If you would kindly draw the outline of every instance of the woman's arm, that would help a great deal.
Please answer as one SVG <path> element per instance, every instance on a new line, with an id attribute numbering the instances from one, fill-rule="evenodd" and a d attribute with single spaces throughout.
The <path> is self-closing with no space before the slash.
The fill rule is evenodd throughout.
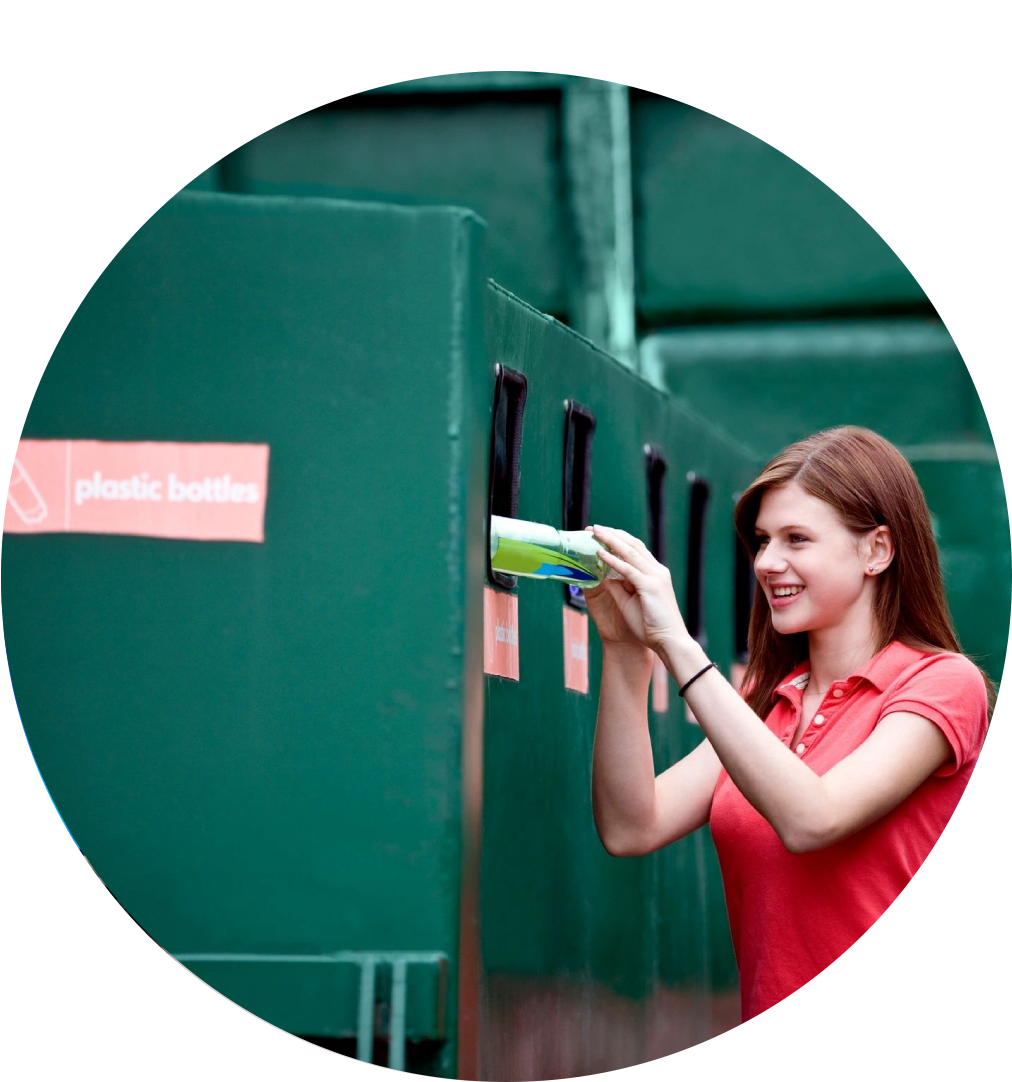
<path id="1" fill-rule="evenodd" d="M 604 646 L 598 717 L 593 756 L 593 800 L 595 823 L 603 845 L 613 856 L 632 856 L 646 854 L 683 836 L 707 822 L 720 763 L 706 741 L 656 779 L 648 725 L 647 700 L 653 666 L 653 653 L 638 644 L 608 644 Z"/>
<path id="2" fill-rule="evenodd" d="M 776 737 L 716 669 L 711 669 L 692 685 L 685 697 L 718 759 L 745 797 L 765 817 L 792 853 L 820 848 L 844 837 L 889 812 L 943 764 L 951 754 L 947 740 L 935 724 L 913 713 L 889 715 L 858 749 L 820 778 Z M 634 590 L 643 615 L 639 626 L 632 618 L 628 623 L 642 631 L 643 641 L 656 650 L 680 687 L 710 662 L 703 650 L 687 633 L 677 607 L 669 574 L 637 540 L 619 531 L 595 528 L 595 533 L 612 551 L 602 553 L 602 559 L 621 573 Z"/>
<path id="3" fill-rule="evenodd" d="M 822 848 L 871 823 L 896 807 L 952 755 L 943 732 L 931 721 L 912 713 L 889 714 L 857 749 L 822 776 L 817 775 L 783 744 L 715 670 L 710 670 L 687 690 L 686 699 L 722 764 L 745 797 L 773 827 L 788 851 L 799 853 Z M 667 642 L 659 652 L 675 679 L 683 683 L 708 662 L 699 645 L 690 639 Z"/>

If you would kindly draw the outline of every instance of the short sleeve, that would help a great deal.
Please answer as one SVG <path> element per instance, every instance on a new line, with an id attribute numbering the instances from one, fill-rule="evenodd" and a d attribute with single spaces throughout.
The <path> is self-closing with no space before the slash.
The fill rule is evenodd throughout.
<path id="1" fill-rule="evenodd" d="M 948 776 L 975 762 L 986 734 L 988 702 L 986 686 L 981 671 L 962 654 L 945 653 L 929 656 L 901 677 L 895 686 L 888 690 L 880 715 L 899 712 L 911 712 L 926 718 L 940 728 L 953 751 L 954 761 L 948 761 L 934 773 L 936 777 Z"/>

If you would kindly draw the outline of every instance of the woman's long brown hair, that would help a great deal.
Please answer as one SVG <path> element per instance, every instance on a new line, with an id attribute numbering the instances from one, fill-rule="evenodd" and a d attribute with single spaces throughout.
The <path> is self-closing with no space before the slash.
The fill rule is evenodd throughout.
<path id="1" fill-rule="evenodd" d="M 961 652 L 947 603 L 929 512 L 920 484 L 910 464 L 891 443 L 870 430 L 852 425 L 825 430 L 793 444 L 772 459 L 740 498 L 734 512 L 735 527 L 741 542 L 754 557 L 757 550 L 755 526 L 763 493 L 793 483 L 834 508 L 845 525 L 857 535 L 883 525 L 889 526 L 895 550 L 893 561 L 878 577 L 874 611 L 879 635 L 876 652 L 895 640 L 916 649 L 931 652 Z M 784 636 L 773 629 L 769 604 L 762 590 L 755 590 L 748 637 L 749 659 L 742 683 L 749 706 L 762 718 L 772 709 L 774 689 L 787 673 L 808 657 L 808 635 L 804 632 Z M 990 705 L 994 703 L 994 685 L 984 673 Z"/>

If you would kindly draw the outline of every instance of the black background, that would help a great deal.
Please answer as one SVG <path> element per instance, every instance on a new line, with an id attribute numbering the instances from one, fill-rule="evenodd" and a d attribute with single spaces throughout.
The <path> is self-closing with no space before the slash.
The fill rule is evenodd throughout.
<path id="1" fill-rule="evenodd" d="M 25 180 L 9 207 L 29 328 L 17 360 L 35 373 L 9 402 L 8 442 L 12 453 L 34 385 L 64 326 L 97 275 L 139 225 L 189 179 L 248 138 L 343 92 L 437 73 L 413 48 L 410 28 L 420 5 L 358 18 L 319 44 L 302 28 L 266 51 L 166 34 L 171 61 L 96 55 L 62 65 L 70 90 L 62 105 L 13 109 L 11 124 Z M 230 1005 L 170 961 L 98 882 L 70 840 L 38 778 L 10 699 L 13 793 L 6 857 L 16 1005 L 11 1045 L 55 1067 L 88 1063 L 115 1073 L 158 1067 L 205 1071 L 232 1068 L 375 1072 L 294 1040 Z M 1001 1050 L 998 1023 L 999 949 L 1007 935 L 996 866 L 1007 847 L 1000 821 L 993 822 L 1001 709 L 967 794 L 928 862 L 885 917 L 829 971 L 765 1016 L 675 1058 L 671 1066 L 710 1070 L 760 1051 L 771 1069 L 941 1067 L 970 1053 L 978 1062 Z M 1009 230 L 1000 163 L 1008 95 L 999 88 L 997 35 L 971 27 L 884 31 L 870 16 L 841 25 L 734 18 L 734 34 L 660 17 L 652 5 L 624 4 L 626 26 L 691 43 L 758 70 L 820 105 L 880 152 L 928 205 L 967 262 L 1001 326 Z M 652 50 L 563 36 L 488 36 L 458 68 L 567 71 L 647 87 L 720 115 L 770 142 L 821 177 L 867 218 L 916 275 L 968 361 L 1002 449 L 989 383 L 1001 374 L 980 321 L 945 256 L 903 200 L 852 150 L 796 109 L 718 70 Z M 477 17 L 545 17 L 543 12 L 472 4 Z M 592 20 L 586 8 L 553 5 L 550 17 Z M 395 43 L 371 44 L 404 19 Z"/>

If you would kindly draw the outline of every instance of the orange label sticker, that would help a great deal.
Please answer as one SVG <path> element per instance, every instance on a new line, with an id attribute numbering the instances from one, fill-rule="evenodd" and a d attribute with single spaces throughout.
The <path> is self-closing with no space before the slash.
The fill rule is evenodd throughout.
<path id="1" fill-rule="evenodd" d="M 565 606 L 563 612 L 564 684 L 566 688 L 583 694 L 589 694 L 588 635 L 588 615 Z"/>
<path id="2" fill-rule="evenodd" d="M 655 713 L 666 713 L 669 708 L 669 676 L 668 671 L 660 657 L 655 655 L 651 690 L 652 708 Z"/>
<path id="3" fill-rule="evenodd" d="M 74 532 L 144 536 L 177 539 L 263 542 L 269 446 L 248 444 L 125 442 L 74 440 L 21 440 L 18 446 L 5 508 L 4 533 Z"/>
<path id="4" fill-rule="evenodd" d="M 516 595 L 503 593 L 486 586 L 484 590 L 484 673 L 519 681 L 518 611 L 518 599 Z"/>

